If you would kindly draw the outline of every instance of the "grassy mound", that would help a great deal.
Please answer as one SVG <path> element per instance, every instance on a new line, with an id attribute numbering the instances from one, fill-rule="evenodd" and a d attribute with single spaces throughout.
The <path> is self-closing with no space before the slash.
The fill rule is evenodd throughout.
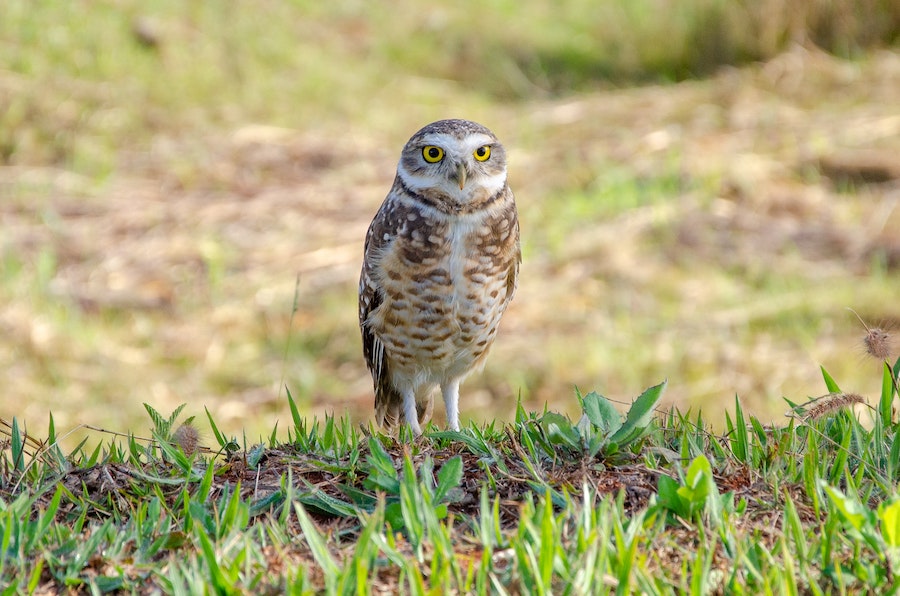
<path id="1" fill-rule="evenodd" d="M 219 450 L 202 448 L 192 419 L 176 426 L 180 408 L 167 419 L 148 406 L 154 438 L 118 437 L 90 451 L 81 446 L 66 456 L 60 451 L 52 421 L 46 441 L 24 434 L 15 420 L 8 424 L 0 494 L 1 582 L 11 592 L 132 590 L 183 593 L 442 593 L 629 593 L 786 591 L 793 593 L 872 591 L 883 593 L 898 587 L 893 571 L 900 549 L 900 501 L 895 486 L 900 469 L 900 426 L 891 418 L 900 361 L 892 368 L 885 362 L 882 398 L 864 426 L 852 410 L 863 398 L 844 392 L 823 369 L 828 395 L 801 405 L 791 404 L 788 425 L 768 428 L 744 414 L 738 399 L 723 435 L 712 434 L 699 416 L 654 412 L 666 384 L 647 389 L 621 417 L 610 401 L 594 392 L 579 399 L 583 414 L 577 422 L 555 412 L 527 413 L 520 406 L 513 424 L 468 427 L 459 433 L 432 429 L 416 441 L 403 429 L 396 439 L 331 418 L 308 424 L 288 397 L 295 419 L 286 441 L 246 446 L 222 435 L 212 418 L 208 419 Z"/>

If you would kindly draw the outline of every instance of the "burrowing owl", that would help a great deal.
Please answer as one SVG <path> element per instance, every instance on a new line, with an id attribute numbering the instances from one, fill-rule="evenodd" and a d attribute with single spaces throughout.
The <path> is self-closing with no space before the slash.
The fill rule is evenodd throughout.
<path id="1" fill-rule="evenodd" d="M 365 358 L 374 381 L 376 421 L 390 430 L 399 422 L 401 413 L 416 435 L 421 434 L 421 427 L 430 417 L 433 406 L 432 390 L 440 385 L 450 429 L 459 430 L 459 384 L 475 368 L 482 366 L 498 329 L 499 322 L 516 289 L 520 254 L 518 217 L 513 194 L 508 185 L 505 150 L 493 133 L 482 125 L 467 120 L 443 120 L 429 124 L 412 136 L 402 151 L 393 185 L 367 232 L 359 290 L 359 316 Z"/>

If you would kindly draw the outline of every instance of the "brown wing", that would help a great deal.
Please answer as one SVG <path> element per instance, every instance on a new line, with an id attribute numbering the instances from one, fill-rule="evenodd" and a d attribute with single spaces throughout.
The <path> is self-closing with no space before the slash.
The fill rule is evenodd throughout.
<path id="1" fill-rule="evenodd" d="M 515 244 L 514 250 L 516 255 L 511 259 L 509 269 L 507 273 L 507 281 L 506 286 L 507 292 L 504 306 L 504 310 L 512 299 L 517 288 L 519 269 L 520 264 L 522 260 L 520 240 L 520 231 L 517 213 L 513 205 L 514 223 L 513 221 Z"/>
<path id="2" fill-rule="evenodd" d="M 368 321 L 370 316 L 383 302 L 384 294 L 373 271 L 381 255 L 392 241 L 396 230 L 391 228 L 391 202 L 389 197 L 382 205 L 369 227 L 365 241 L 364 256 L 359 285 L 359 321 L 362 337 L 364 358 L 373 379 L 375 394 L 376 423 L 389 429 L 399 423 L 402 401 L 402 397 L 391 384 L 387 361 L 384 354 L 384 346 L 372 329 Z"/>
<path id="3" fill-rule="evenodd" d="M 520 231 L 517 211 L 512 190 L 507 186 L 504 191 L 505 196 L 500 199 L 504 204 L 502 208 L 491 217 L 487 224 L 490 234 L 491 250 L 493 257 L 496 275 L 506 274 L 505 292 L 500 307 L 500 313 L 504 311 L 513 297 L 517 288 L 519 268 L 521 261 Z"/>

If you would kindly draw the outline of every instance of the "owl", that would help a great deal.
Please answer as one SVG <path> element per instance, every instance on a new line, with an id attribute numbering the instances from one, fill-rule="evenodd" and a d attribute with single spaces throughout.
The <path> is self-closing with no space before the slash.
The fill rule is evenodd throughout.
<path id="1" fill-rule="evenodd" d="M 517 208 L 507 180 L 507 161 L 504 147 L 489 129 L 473 121 L 451 119 L 431 123 L 414 134 L 403 148 L 392 187 L 367 230 L 359 289 L 359 318 L 365 359 L 374 382 L 376 422 L 391 431 L 404 420 L 418 437 L 432 413 L 434 388 L 440 386 L 449 429 L 459 430 L 459 387 L 466 375 L 483 366 L 503 314 L 515 293 L 521 257 Z"/>

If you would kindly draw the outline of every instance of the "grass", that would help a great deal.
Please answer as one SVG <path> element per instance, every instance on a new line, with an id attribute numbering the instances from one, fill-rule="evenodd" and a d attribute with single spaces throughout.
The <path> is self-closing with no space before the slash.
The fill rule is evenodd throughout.
<path id="1" fill-rule="evenodd" d="M 900 551 L 900 498 L 895 487 L 900 468 L 899 426 L 892 413 L 900 361 L 885 368 L 880 407 L 864 409 L 863 420 L 849 408 L 861 398 L 843 393 L 828 372 L 822 371 L 829 394 L 817 401 L 791 405 L 787 424 L 764 426 L 735 400 L 723 434 L 712 433 L 700 416 L 656 411 L 665 383 L 646 390 L 621 417 L 612 402 L 594 392 L 578 399 L 582 415 L 577 421 L 551 411 L 527 412 L 520 407 L 511 424 L 472 425 L 460 432 L 431 430 L 415 442 L 404 427 L 398 440 L 353 425 L 346 419 L 305 420 L 288 394 L 293 423 L 282 443 L 273 432 L 266 442 L 254 446 L 222 434 L 212 417 L 207 418 L 217 445 L 215 453 L 194 442 L 194 420 L 179 421 L 182 408 L 165 417 L 148 406 L 153 438 L 114 437 L 97 448 L 62 453 L 52 419 L 45 439 L 24 433 L 16 420 L 5 422 L 6 447 L 0 460 L 0 582 L 6 593 L 61 591 L 88 592 L 161 590 L 170 593 L 447 593 L 744 593 L 755 591 L 788 593 L 887 592 L 898 588 L 894 571 Z"/>

